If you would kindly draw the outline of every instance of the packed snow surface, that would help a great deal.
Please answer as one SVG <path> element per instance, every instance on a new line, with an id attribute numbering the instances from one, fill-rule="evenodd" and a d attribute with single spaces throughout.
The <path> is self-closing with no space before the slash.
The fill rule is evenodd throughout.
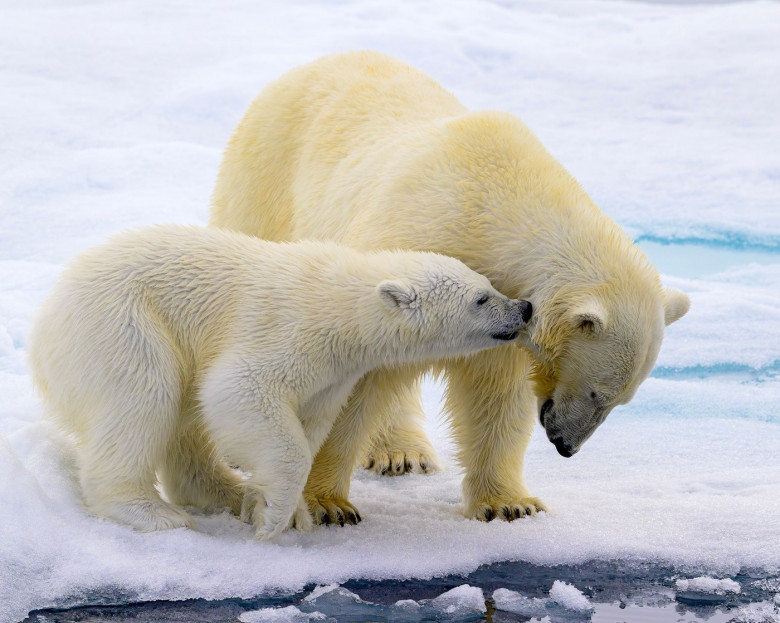
<path id="1" fill-rule="evenodd" d="M 659 561 L 719 578 L 749 567 L 776 573 L 780 564 L 780 161 L 780 37 L 780 4 L 766 1 L 706 4 L 621 2 L 608 0 L 426 3 L 361 0 L 321 3 L 34 0 L 0 5 L 0 76 L 5 97 L 0 100 L 0 497 L 0 622 L 19 620 L 31 609 L 101 601 L 241 597 L 302 590 L 307 584 L 329 585 L 353 578 L 404 578 L 468 572 L 482 564 L 511 559 L 550 564 L 612 558 Z M 685 261 L 664 269 L 664 282 L 691 294 L 692 311 L 667 331 L 656 370 L 629 405 L 616 410 L 577 456 L 564 460 L 538 431 L 526 456 L 526 482 L 553 510 L 519 522 L 482 524 L 462 517 L 459 473 L 440 406 L 441 387 L 429 381 L 424 388 L 429 430 L 446 466 L 440 474 L 386 478 L 358 471 L 351 494 L 365 521 L 354 527 L 322 527 L 309 534 L 287 533 L 276 543 L 254 542 L 251 527 L 226 514 L 195 517 L 196 529 L 142 534 L 90 515 L 81 504 L 71 448 L 42 419 L 41 404 L 31 387 L 25 349 L 32 316 L 70 256 L 127 227 L 167 222 L 206 224 L 210 192 L 224 145 L 247 105 L 264 85 L 290 68 L 326 53 L 364 47 L 384 51 L 427 71 L 472 108 L 505 109 L 520 116 L 611 216 L 637 238 L 694 258 L 700 250 L 761 251 L 766 262 L 740 262 L 691 275 Z M 745 611 L 746 621 L 763 615 Z"/>

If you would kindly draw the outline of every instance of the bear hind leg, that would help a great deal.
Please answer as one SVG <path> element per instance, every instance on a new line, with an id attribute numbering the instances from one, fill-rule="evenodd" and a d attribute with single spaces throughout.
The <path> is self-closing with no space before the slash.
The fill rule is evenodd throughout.
<path id="1" fill-rule="evenodd" d="M 158 470 L 158 476 L 166 496 L 172 503 L 182 506 L 194 506 L 206 511 L 216 511 L 228 507 L 237 517 L 241 512 L 243 496 L 242 485 L 243 480 L 237 471 L 230 468 L 220 455 L 210 434 L 202 421 L 199 410 L 194 404 L 189 404 L 182 411 L 182 416 L 168 448 L 165 457 Z"/>
<path id="2" fill-rule="evenodd" d="M 425 416 L 421 401 L 421 376 L 406 385 L 398 385 L 380 394 L 380 399 L 383 403 L 374 407 L 383 414 L 381 427 L 372 435 L 371 445 L 361 462 L 363 468 L 374 471 L 378 474 L 393 476 L 408 473 L 432 473 L 440 470 L 440 464 L 437 454 L 422 428 L 421 423 Z"/>
<path id="3" fill-rule="evenodd" d="M 355 524 L 361 521 L 360 512 L 348 501 L 351 477 L 354 467 L 366 453 L 372 439 L 377 437 L 387 419 L 397 412 L 397 398 L 413 386 L 420 373 L 420 368 L 413 366 L 402 366 L 392 369 L 377 370 L 370 372 L 357 383 L 347 403 L 337 418 L 329 435 L 316 455 L 304 494 L 316 524 Z"/>
<path id="4" fill-rule="evenodd" d="M 82 446 L 80 465 L 81 486 L 86 506 L 94 513 L 133 527 L 142 532 L 193 526 L 191 519 L 184 510 L 163 500 L 155 487 L 156 481 L 155 467 L 161 459 L 164 448 L 170 437 L 170 426 L 146 430 L 137 423 L 141 421 L 140 413 L 124 412 L 116 419 L 105 418 L 99 430 L 93 430 Z M 159 413 L 156 421 L 169 423 L 175 416 L 169 409 L 169 413 Z M 124 427 L 114 425 L 123 422 L 131 422 L 136 425 Z"/>

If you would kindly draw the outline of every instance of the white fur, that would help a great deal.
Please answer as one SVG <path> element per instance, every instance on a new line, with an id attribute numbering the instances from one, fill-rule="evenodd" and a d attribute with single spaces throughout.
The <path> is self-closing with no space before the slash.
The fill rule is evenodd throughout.
<path id="1" fill-rule="evenodd" d="M 312 522 L 301 496 L 314 456 L 355 383 L 370 369 L 477 351 L 501 343 L 493 336 L 508 325 L 520 328 L 519 304 L 496 292 L 484 278 L 454 259 L 429 253 L 396 252 L 360 253 L 325 242 L 273 243 L 214 229 L 160 226 L 118 236 L 76 258 L 63 275 L 36 320 L 29 345 L 35 381 L 56 417 L 77 438 L 84 500 L 94 512 L 146 531 L 191 525 L 183 506 L 226 507 L 254 522 L 258 538 L 272 538 L 291 524 L 307 530 Z M 244 481 L 229 467 L 224 457 L 249 475 Z M 169 501 L 163 500 L 154 488 L 158 475 Z M 491 304 L 477 307 L 473 301 L 487 293 Z"/>
<path id="2" fill-rule="evenodd" d="M 522 482 L 523 457 L 541 404 L 555 401 L 546 421 L 548 434 L 561 450 L 576 452 L 612 407 L 629 400 L 654 365 L 666 325 L 682 316 L 689 306 L 686 294 L 662 289 L 657 272 L 626 234 L 594 204 L 577 182 L 518 118 L 502 111 L 469 111 L 450 93 L 420 71 L 379 53 L 352 52 L 323 58 L 293 70 L 265 88 L 250 107 L 229 142 L 214 191 L 211 224 L 274 240 L 329 239 L 363 250 L 394 248 L 437 251 L 458 258 L 488 278 L 503 294 L 530 299 L 534 303 L 533 349 L 504 348 L 438 364 L 448 382 L 446 402 L 464 471 L 465 514 L 469 517 L 514 519 L 545 507 Z M 306 490 L 307 499 L 318 514 L 333 508 L 348 508 L 349 479 L 354 465 L 368 449 L 367 467 L 393 473 L 435 464 L 435 454 L 420 428 L 419 376 L 424 368 L 376 371 L 361 381 L 315 461 Z"/>

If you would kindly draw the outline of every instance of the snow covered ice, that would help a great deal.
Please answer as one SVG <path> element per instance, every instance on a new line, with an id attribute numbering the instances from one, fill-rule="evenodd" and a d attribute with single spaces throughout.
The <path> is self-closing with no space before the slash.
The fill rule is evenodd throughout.
<path id="1" fill-rule="evenodd" d="M 694 592 L 719 594 L 732 593 L 739 593 L 741 589 L 739 584 L 733 580 L 729 579 L 718 579 L 705 576 L 693 578 L 677 580 L 675 584 L 677 590 L 683 592 Z"/>
<path id="2" fill-rule="evenodd" d="M 571 584 L 556 580 L 553 585 L 550 591 L 550 598 L 556 603 L 569 610 L 580 612 L 587 612 L 593 609 L 592 605 L 588 599 L 581 591 Z"/>
<path id="3" fill-rule="evenodd" d="M 651 561 L 678 570 L 667 581 L 734 578 L 741 570 L 776 577 L 780 568 L 780 112 L 780 4 L 767 1 L 707 4 L 621 2 L 612 0 L 430 3 L 351 0 L 331 3 L 151 2 L 39 0 L 0 5 L 0 164 L 0 588 L 0 622 L 22 620 L 31 609 L 82 604 L 291 594 L 357 579 L 423 579 L 471 572 L 481 565 L 515 559 L 546 566 L 598 560 Z M 526 456 L 526 482 L 553 511 L 509 524 L 468 521 L 461 514 L 459 472 L 440 407 L 441 386 L 429 381 L 424 388 L 429 432 L 445 464 L 443 473 L 388 479 L 357 471 L 351 495 L 364 520 L 359 526 L 320 528 L 309 534 L 287 533 L 275 544 L 255 542 L 250 527 L 227 515 L 195 515 L 196 529 L 145 534 L 93 517 L 81 506 L 71 450 L 42 419 L 41 404 L 31 387 L 25 348 L 32 315 L 70 256 L 125 228 L 165 222 L 206 224 L 210 192 L 225 143 L 250 101 L 268 81 L 327 52 L 376 48 L 425 70 L 472 108 L 506 109 L 522 118 L 608 213 L 632 234 L 662 268 L 664 283 L 688 291 L 693 305 L 687 317 L 669 327 L 656 369 L 629 405 L 617 409 L 577 456 L 564 460 L 538 431 Z M 744 621 L 777 618 L 779 589 L 768 583 L 760 602 L 742 605 Z M 298 601 L 287 620 L 314 620 Z M 396 612 L 431 606 L 410 600 L 393 606 Z M 746 584 L 721 598 L 745 599 Z"/>
<path id="4" fill-rule="evenodd" d="M 496 610 L 508 612 L 527 617 L 543 618 L 551 614 L 557 618 L 580 618 L 584 616 L 588 618 L 593 609 L 591 602 L 578 588 L 571 584 L 555 579 L 547 598 L 538 598 L 528 597 L 520 593 L 502 588 L 494 591 L 492 597 Z"/>
<path id="5" fill-rule="evenodd" d="M 239 619 L 244 623 L 276 622 L 283 623 L 307 623 L 311 621 L 324 621 L 331 620 L 321 611 L 338 613 L 349 620 L 388 620 L 400 623 L 414 623 L 433 620 L 456 621 L 465 621 L 480 618 L 486 609 L 485 597 L 481 589 L 464 584 L 445 592 L 432 600 L 400 600 L 394 604 L 384 605 L 364 601 L 357 594 L 337 585 L 319 586 L 303 598 L 298 606 L 289 606 L 282 608 L 267 608 L 243 613 Z"/>

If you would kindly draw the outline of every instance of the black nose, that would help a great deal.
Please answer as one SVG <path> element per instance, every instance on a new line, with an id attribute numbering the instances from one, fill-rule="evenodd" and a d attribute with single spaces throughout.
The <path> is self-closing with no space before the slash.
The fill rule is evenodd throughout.
<path id="1" fill-rule="evenodd" d="M 570 448 L 566 445 L 562 438 L 557 438 L 550 441 L 555 445 L 556 449 L 560 455 L 566 458 L 570 458 L 574 454 Z"/>
<path id="2" fill-rule="evenodd" d="M 530 319 L 533 312 L 533 308 L 531 303 L 524 300 L 520 302 L 521 317 L 524 323 L 527 323 Z"/>
<path id="3" fill-rule="evenodd" d="M 544 402 L 541 408 L 539 417 L 541 425 L 544 426 L 545 424 L 545 417 L 548 412 L 552 409 L 554 403 L 552 399 L 548 399 L 548 400 Z"/>

